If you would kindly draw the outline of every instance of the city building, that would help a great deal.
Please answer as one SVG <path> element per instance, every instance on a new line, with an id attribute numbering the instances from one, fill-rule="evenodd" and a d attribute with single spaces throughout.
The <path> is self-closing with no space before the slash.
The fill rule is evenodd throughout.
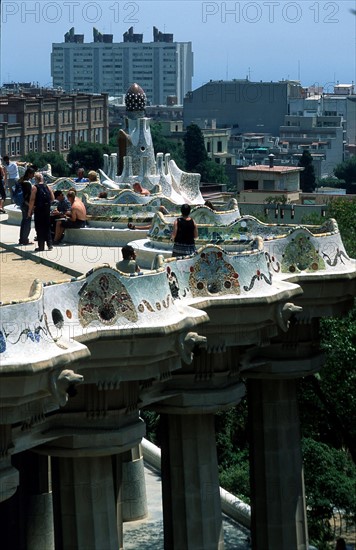
<path id="1" fill-rule="evenodd" d="M 160 33 L 157 28 L 153 26 L 153 42 L 143 42 L 143 34 L 134 34 L 132 26 L 123 36 L 123 42 L 115 43 L 111 34 L 102 34 L 93 28 L 93 43 L 84 43 L 84 35 L 75 34 L 73 27 L 65 36 L 65 42 L 52 44 L 51 67 L 51 72 L 53 80 L 53 86 L 62 88 L 66 91 L 80 91 L 88 93 L 98 93 L 105 92 L 113 96 L 123 94 L 133 82 L 138 82 L 143 86 L 148 100 L 151 104 L 158 105 L 167 104 L 167 101 L 182 105 L 184 96 L 192 88 L 193 64 L 192 42 L 173 42 L 173 34 Z"/>
<path id="2" fill-rule="evenodd" d="M 71 146 L 81 141 L 100 143 L 108 143 L 108 97 L 105 93 L 96 95 L 80 93 L 67 94 L 59 90 L 30 88 L 20 94 L 6 94 L 0 96 L 0 151 L 2 156 L 7 154 L 15 160 L 19 160 L 32 151 L 41 153 L 54 152 L 60 153 L 66 156 Z"/>
<path id="3" fill-rule="evenodd" d="M 354 86 L 352 85 L 335 85 L 333 92 L 311 94 L 307 97 L 303 99 L 292 99 L 290 103 L 290 116 L 318 117 L 339 116 L 341 118 L 344 131 L 345 155 L 347 157 L 348 151 L 351 150 L 356 143 L 356 96 L 354 92 Z"/>
<path id="4" fill-rule="evenodd" d="M 258 203 L 263 203 L 272 196 L 278 198 L 275 202 L 284 202 L 289 203 L 294 202 L 299 202 L 300 188 L 300 173 L 304 168 L 293 166 L 279 166 L 274 164 L 274 157 L 271 153 L 269 157 L 269 165 L 260 165 L 241 167 L 236 170 L 236 190 L 239 194 L 239 202 Z"/>
<path id="5" fill-rule="evenodd" d="M 298 160 L 302 155 L 304 148 L 314 155 L 315 164 L 319 165 L 318 158 L 320 162 L 317 173 L 318 177 L 333 176 L 334 167 L 345 160 L 345 136 L 344 121 L 342 116 L 326 116 L 322 115 L 310 116 L 289 115 L 285 117 L 285 123 L 280 128 L 280 140 L 279 145 L 287 154 L 295 156 Z"/>
<path id="6" fill-rule="evenodd" d="M 279 131 L 279 127 L 283 124 L 285 115 L 289 114 L 289 105 L 292 98 L 302 97 L 303 89 L 299 82 L 290 81 L 270 82 L 253 82 L 245 80 L 219 81 L 211 81 L 188 93 L 184 100 L 184 126 L 195 123 L 202 127 L 209 121 L 216 120 L 216 128 L 232 128 L 232 134 L 237 133 L 249 132 L 270 133 L 277 136 Z"/>

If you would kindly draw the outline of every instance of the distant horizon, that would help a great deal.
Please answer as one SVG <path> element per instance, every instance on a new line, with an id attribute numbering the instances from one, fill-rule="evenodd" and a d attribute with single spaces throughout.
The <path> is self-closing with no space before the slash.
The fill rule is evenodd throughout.
<path id="1" fill-rule="evenodd" d="M 196 89 L 210 81 L 248 80 L 254 82 L 299 81 L 303 87 L 313 86 L 327 88 L 337 83 L 352 84 L 356 82 L 356 60 L 355 47 L 356 33 L 355 0 L 345 0 L 337 2 L 305 0 L 299 2 L 271 1 L 210 2 L 175 0 L 169 2 L 141 0 L 137 2 L 112 0 L 90 1 L 86 0 L 50 1 L 46 2 L 1 0 L 1 50 L 0 83 L 34 82 L 44 87 L 52 87 L 50 64 L 52 44 L 64 42 L 64 36 L 73 26 L 76 34 L 84 34 L 86 44 L 93 41 L 93 27 L 97 28 L 100 33 L 113 35 L 115 43 L 123 41 L 122 36 L 131 26 L 135 33 L 143 34 L 143 42 L 153 42 L 153 26 L 163 33 L 172 34 L 174 42 L 191 42 L 194 55 L 194 73 L 191 90 Z"/>

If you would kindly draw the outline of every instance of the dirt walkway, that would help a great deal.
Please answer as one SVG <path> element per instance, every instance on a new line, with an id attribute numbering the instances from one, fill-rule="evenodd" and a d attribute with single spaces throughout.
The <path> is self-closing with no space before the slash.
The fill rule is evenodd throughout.
<path id="1" fill-rule="evenodd" d="M 35 261 L 24 258 L 12 252 L 0 248 L 0 302 L 7 302 L 13 300 L 18 300 L 27 298 L 32 284 L 36 278 L 44 282 L 70 280 L 68 275 L 56 269 L 53 269 Z"/>

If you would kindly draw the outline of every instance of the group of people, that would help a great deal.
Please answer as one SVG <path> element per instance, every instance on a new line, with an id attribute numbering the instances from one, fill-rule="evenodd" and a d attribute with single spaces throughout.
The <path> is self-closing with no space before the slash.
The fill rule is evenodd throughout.
<path id="1" fill-rule="evenodd" d="M 16 163 L 10 161 L 8 156 L 3 157 L 5 171 L 0 164 L 0 212 L 4 212 L 3 207 L 6 196 L 6 184 L 10 187 L 19 182 L 22 188 L 23 198 L 23 203 L 21 207 L 22 217 L 20 231 L 19 244 L 24 245 L 32 244 L 29 239 L 32 214 L 34 214 L 35 229 L 37 234 L 38 247 L 34 251 L 44 251 L 45 242 L 49 251 L 55 245 L 59 244 L 66 228 L 80 228 L 85 226 L 86 220 L 86 210 L 84 204 L 76 195 L 76 190 L 73 188 L 68 191 L 66 198 L 60 189 L 54 193 L 44 182 L 42 174 L 31 167 L 27 168 L 24 175 L 19 179 L 18 167 Z M 190 205 L 184 203 L 181 207 L 181 216 L 175 220 L 171 240 L 174 244 L 172 255 L 176 257 L 183 257 L 196 253 L 195 240 L 198 236 L 198 231 L 196 223 L 190 216 Z M 127 245 L 122 250 L 123 260 L 117 264 L 119 270 L 130 273 L 140 271 L 135 259 L 135 252 L 133 248 Z M 78 168 L 75 183 L 90 182 L 84 175 L 84 168 Z M 144 195 L 147 190 L 143 189 L 137 181 L 134 187 L 136 192 Z M 131 229 L 136 228 L 132 224 L 128 224 Z M 30 181 L 34 179 L 34 186 Z M 166 212 L 163 206 L 161 211 Z M 93 181 L 93 176 L 89 179 Z"/>
<path id="2" fill-rule="evenodd" d="M 58 190 L 53 193 L 52 189 L 46 185 L 40 172 L 35 172 L 33 168 L 28 167 L 19 182 L 22 188 L 23 196 L 23 202 L 21 207 L 22 217 L 20 231 L 19 244 L 26 245 L 33 244 L 29 239 L 32 214 L 34 214 L 34 220 L 38 246 L 35 250 L 36 252 L 43 251 L 46 243 L 48 250 L 52 250 L 54 245 L 59 245 L 66 228 L 80 228 L 85 226 L 86 220 L 86 210 L 82 201 L 76 196 L 76 192 L 74 188 L 70 189 L 65 197 L 63 191 Z M 34 178 L 34 185 L 30 182 Z"/>

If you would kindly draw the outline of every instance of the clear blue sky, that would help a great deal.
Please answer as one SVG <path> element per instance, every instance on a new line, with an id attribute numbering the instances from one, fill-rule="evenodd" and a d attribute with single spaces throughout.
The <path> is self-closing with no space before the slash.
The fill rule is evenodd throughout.
<path id="1" fill-rule="evenodd" d="M 51 85 L 50 56 L 53 42 L 64 42 L 64 33 L 74 26 L 76 33 L 85 35 L 85 42 L 92 42 L 92 28 L 96 27 L 100 32 L 114 34 L 114 42 L 120 42 L 124 32 L 132 25 L 135 33 L 143 33 L 145 42 L 153 40 L 152 27 L 156 26 L 161 32 L 174 33 L 174 41 L 191 41 L 194 54 L 194 70 L 193 89 L 212 79 L 228 79 L 249 77 L 252 81 L 265 80 L 300 79 L 303 86 L 315 84 L 329 87 L 333 82 L 350 83 L 356 80 L 356 16 L 350 11 L 356 8 L 356 0 L 319 1 L 304 0 L 300 1 L 276 0 L 224 2 L 191 0 L 182 1 L 168 0 L 164 1 L 88 0 L 1 0 L 1 82 L 16 81 L 37 82 L 41 85 Z"/>

